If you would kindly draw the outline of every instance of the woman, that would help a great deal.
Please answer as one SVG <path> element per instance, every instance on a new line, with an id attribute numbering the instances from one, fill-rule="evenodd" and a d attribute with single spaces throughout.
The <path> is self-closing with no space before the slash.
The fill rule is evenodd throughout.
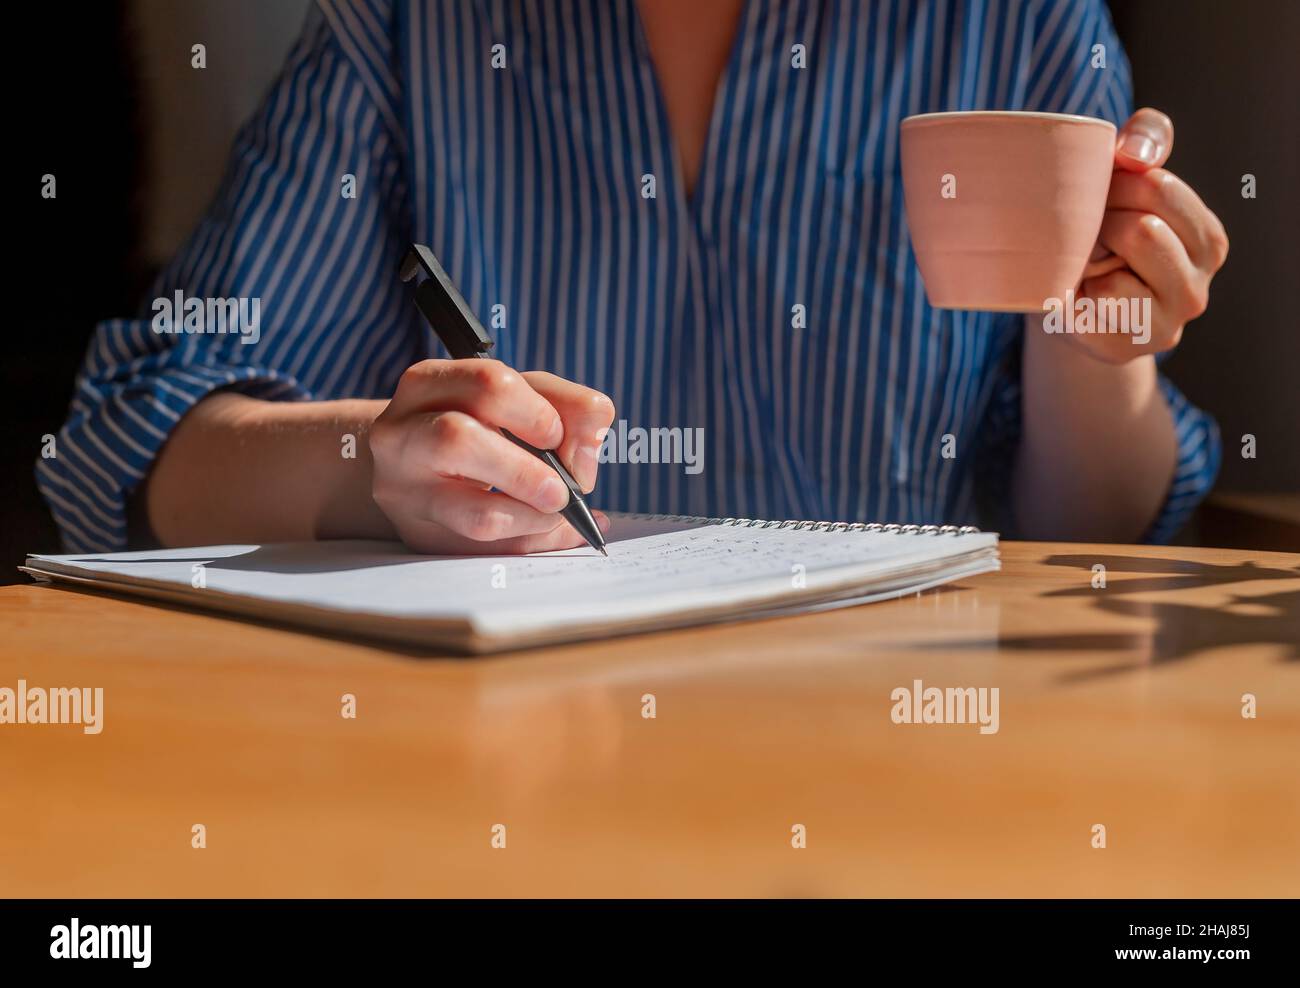
<path id="1" fill-rule="evenodd" d="M 396 535 L 423 552 L 526 552 L 580 543 L 556 512 L 565 495 L 544 467 L 495 433 L 502 426 L 539 446 L 556 447 L 579 480 L 605 508 L 727 515 L 931 523 L 989 520 L 1021 536 L 1119 541 L 1170 536 L 1211 484 L 1220 457 L 1216 426 L 1158 375 L 1154 360 L 1202 310 L 1228 244 L 1221 224 L 1186 184 L 1161 167 L 1172 147 L 1172 124 L 1151 109 L 1130 116 L 1128 66 L 1100 0 L 779 2 L 320 0 L 263 106 L 238 137 L 226 180 L 207 216 L 155 285 L 155 297 L 259 300 L 257 334 L 155 333 L 151 310 L 97 327 L 55 459 L 41 461 L 38 479 L 71 549 Z M 930 309 L 909 250 L 900 180 L 897 124 L 912 112 L 982 108 L 1030 109 L 1104 116 L 1122 127 L 1099 251 L 1119 255 L 1126 267 L 1080 285 L 1080 295 L 1154 298 L 1151 342 L 1045 334 L 1032 318 Z M 495 336 L 503 363 L 442 361 L 395 273 L 410 241 L 428 243 Z M 703 430 L 703 466 L 599 461 L 614 409 L 621 428 Z"/>

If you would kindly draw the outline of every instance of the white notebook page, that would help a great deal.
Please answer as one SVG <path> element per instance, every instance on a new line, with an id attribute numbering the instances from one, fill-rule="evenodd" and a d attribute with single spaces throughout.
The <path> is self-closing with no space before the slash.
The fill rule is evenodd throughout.
<path id="1" fill-rule="evenodd" d="M 418 619 L 463 619 L 481 634 L 503 634 L 553 626 L 636 618 L 725 605 L 798 603 L 818 594 L 854 586 L 870 591 L 873 577 L 917 571 L 919 577 L 972 554 L 993 560 L 979 569 L 995 569 L 995 534 L 931 536 L 857 532 L 843 533 L 721 526 L 653 526 L 618 525 L 606 559 L 588 548 L 528 556 L 415 557 L 393 543 L 348 541 L 171 549 L 93 556 L 34 556 L 28 565 L 107 580 L 163 584 L 194 596 L 212 592 L 355 614 Z"/>

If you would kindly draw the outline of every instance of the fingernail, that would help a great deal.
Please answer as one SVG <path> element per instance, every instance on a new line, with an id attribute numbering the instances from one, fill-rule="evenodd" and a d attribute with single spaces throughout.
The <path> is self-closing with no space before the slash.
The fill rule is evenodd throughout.
<path id="1" fill-rule="evenodd" d="M 1158 149 L 1156 144 L 1151 138 L 1139 133 L 1128 133 L 1122 139 L 1119 146 L 1120 150 L 1130 157 L 1148 163 L 1154 163 L 1158 156 Z"/>
<path id="2" fill-rule="evenodd" d="M 549 449 L 556 449 L 563 442 L 563 426 L 560 418 L 557 416 L 552 419 L 551 426 L 547 434 L 548 438 L 545 445 Z"/>
<path id="3" fill-rule="evenodd" d="M 556 476 L 552 476 L 544 480 L 539 491 L 539 500 L 544 510 L 557 511 L 565 507 L 569 499 L 569 491 L 566 485 Z"/>
<path id="4" fill-rule="evenodd" d="M 599 447 L 582 445 L 575 452 L 573 465 L 577 480 L 584 493 L 588 493 L 593 489 L 598 469 L 598 451 Z"/>
<path id="5" fill-rule="evenodd" d="M 601 511 L 595 510 L 592 513 L 602 533 L 606 533 L 610 530 L 611 524 L 611 519 Z"/>

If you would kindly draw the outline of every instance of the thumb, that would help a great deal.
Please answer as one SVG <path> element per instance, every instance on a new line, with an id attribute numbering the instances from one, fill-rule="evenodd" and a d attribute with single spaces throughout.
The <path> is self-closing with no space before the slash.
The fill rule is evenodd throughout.
<path id="1" fill-rule="evenodd" d="M 1115 158 L 1117 166 L 1129 171 L 1143 172 L 1162 165 L 1168 158 L 1173 146 L 1174 131 L 1172 122 L 1168 116 L 1152 108 L 1142 108 L 1135 113 L 1118 133 Z"/>

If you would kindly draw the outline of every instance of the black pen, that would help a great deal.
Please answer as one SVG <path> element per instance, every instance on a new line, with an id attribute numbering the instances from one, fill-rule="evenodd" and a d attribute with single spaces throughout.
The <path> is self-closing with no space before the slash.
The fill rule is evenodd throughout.
<path id="1" fill-rule="evenodd" d="M 482 325 L 429 248 L 419 244 L 412 244 L 400 269 L 401 281 L 410 283 L 422 269 L 427 277 L 416 286 L 415 299 L 417 306 L 453 359 L 486 358 L 494 344 Z M 581 488 L 553 451 L 539 449 L 502 428 L 502 434 L 517 445 L 541 459 L 555 470 L 569 490 L 569 501 L 560 513 L 591 546 L 607 556 L 606 544 L 599 527 L 583 499 Z"/>

